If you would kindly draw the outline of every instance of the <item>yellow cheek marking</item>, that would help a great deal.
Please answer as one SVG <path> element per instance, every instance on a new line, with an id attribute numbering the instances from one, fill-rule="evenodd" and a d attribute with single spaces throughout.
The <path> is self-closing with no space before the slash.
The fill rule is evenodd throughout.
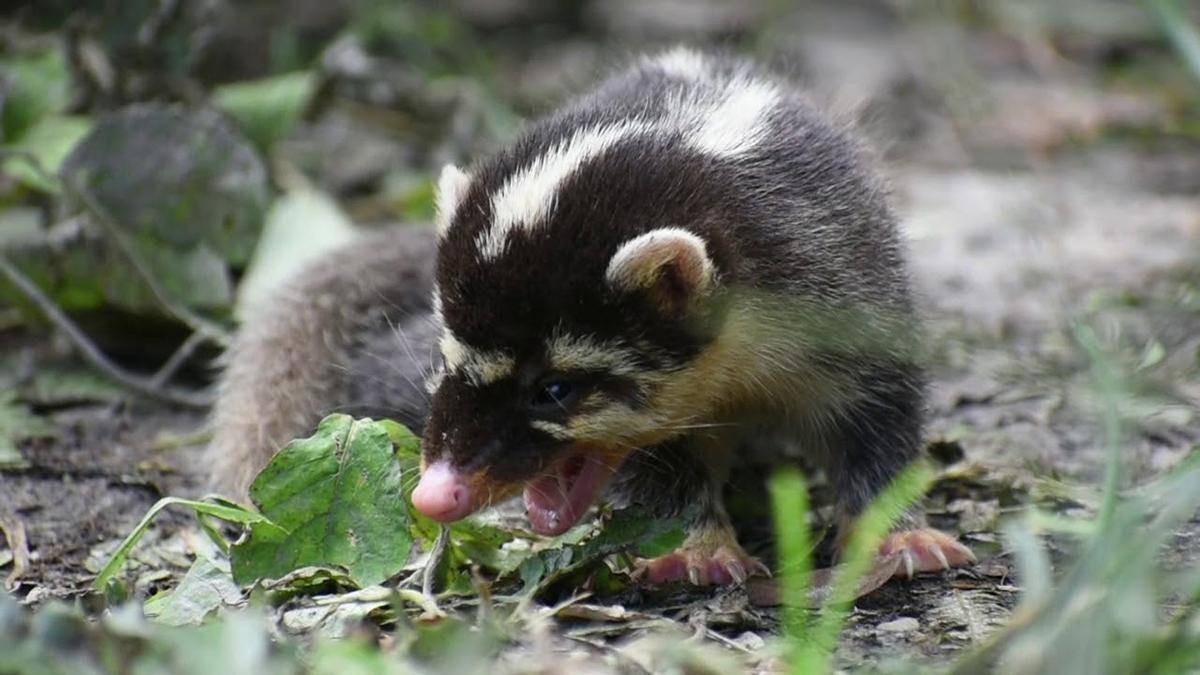
<path id="1" fill-rule="evenodd" d="M 649 444 L 647 437 L 653 434 L 658 425 L 656 415 L 648 412 L 635 411 L 621 404 L 614 404 L 595 412 L 577 415 L 571 419 L 568 426 L 571 436 L 575 439 L 603 444 L 610 443 L 638 447 Z"/>
<path id="2" fill-rule="evenodd" d="M 797 329 L 797 311 L 785 303 L 760 303 L 743 299 L 731 312 L 722 332 L 715 341 L 682 370 L 667 374 L 652 396 L 650 406 L 675 424 L 737 417 L 748 413 L 797 418 L 805 418 L 840 405 L 854 395 L 853 385 L 846 377 L 830 373 L 812 362 L 810 347 Z"/>

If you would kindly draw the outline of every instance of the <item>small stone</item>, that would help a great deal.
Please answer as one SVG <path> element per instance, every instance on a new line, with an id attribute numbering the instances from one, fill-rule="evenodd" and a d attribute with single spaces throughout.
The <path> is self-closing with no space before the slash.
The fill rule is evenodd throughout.
<path id="1" fill-rule="evenodd" d="M 747 631 L 734 639 L 738 644 L 751 651 L 755 651 L 763 648 L 766 644 L 765 640 L 755 632 Z"/>
<path id="2" fill-rule="evenodd" d="M 903 617 L 877 625 L 877 631 L 881 632 L 898 634 L 912 632 L 918 629 L 920 625 L 916 618 L 908 617 Z"/>

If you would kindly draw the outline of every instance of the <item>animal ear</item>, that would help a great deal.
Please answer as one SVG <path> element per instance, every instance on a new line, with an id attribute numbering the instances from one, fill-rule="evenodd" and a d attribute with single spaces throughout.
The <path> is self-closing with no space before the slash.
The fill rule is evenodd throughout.
<path id="1" fill-rule="evenodd" d="M 470 177 L 453 164 L 446 164 L 442 170 L 437 185 L 435 198 L 437 229 L 439 236 L 443 236 L 448 228 L 460 203 L 465 196 L 470 183 Z"/>
<path id="2" fill-rule="evenodd" d="M 704 240 L 692 232 L 677 228 L 661 228 L 643 234 L 623 244 L 612 257 L 606 271 L 606 279 L 611 287 L 621 292 L 644 292 L 663 309 L 672 313 L 682 313 L 696 300 L 708 294 L 715 285 L 715 268 L 708 254 Z"/>

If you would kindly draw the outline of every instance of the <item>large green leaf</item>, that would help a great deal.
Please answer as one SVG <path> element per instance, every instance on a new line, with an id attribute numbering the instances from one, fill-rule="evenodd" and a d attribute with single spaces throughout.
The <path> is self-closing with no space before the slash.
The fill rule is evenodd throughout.
<path id="1" fill-rule="evenodd" d="M 269 149 L 276 141 L 287 136 L 296 125 L 316 90 L 316 75 L 310 72 L 297 72 L 263 79 L 223 85 L 214 91 L 213 100 L 217 107 L 223 110 L 236 120 L 243 131 L 260 149 Z"/>
<path id="2" fill-rule="evenodd" d="M 313 437 L 294 441 L 284 448 L 256 478 L 249 494 L 262 513 L 282 530 L 251 524 L 249 535 L 231 549 L 233 573 L 238 583 L 247 584 L 259 579 L 277 578 L 303 566 L 344 567 L 354 581 L 364 587 L 381 582 L 400 571 L 408 560 L 413 541 L 409 528 L 411 518 L 403 487 L 404 470 L 394 450 L 386 425 L 367 419 L 357 421 L 345 415 L 333 415 L 322 421 Z"/>
<path id="3" fill-rule="evenodd" d="M 0 71 L 2 75 L 4 96 L 0 98 L 0 143 L 15 143 L 40 120 L 64 109 L 70 99 L 70 75 L 63 50 L 53 49 L 40 54 L 15 57 L 0 60 Z"/>
<path id="4" fill-rule="evenodd" d="M 250 143 L 217 112 L 210 110 L 143 104 L 128 107 L 101 119 L 64 162 L 62 175 L 87 190 L 114 220 L 141 243 L 163 245 L 186 251 L 204 244 L 235 264 L 246 262 L 261 226 L 268 198 L 266 167 Z"/>
<path id="5" fill-rule="evenodd" d="M 38 120 L 13 144 L 6 147 L 26 153 L 36 160 L 36 166 L 24 157 L 11 157 L 4 162 L 2 170 L 28 186 L 44 192 L 58 193 L 59 185 L 53 178 L 64 160 L 78 141 L 86 135 L 91 128 L 91 121 L 84 117 L 63 115 L 49 115 Z"/>
<path id="6" fill-rule="evenodd" d="M 139 105 L 125 108 L 98 121 L 65 159 L 60 173 L 69 194 L 88 215 L 118 232 L 143 259 L 155 278 L 174 299 L 195 307 L 228 308 L 232 303 L 232 269 L 246 264 L 262 225 L 269 194 L 266 168 L 251 144 L 218 112 L 159 105 Z M 154 307 L 138 280 L 117 267 L 99 267 L 106 284 L 105 295 L 112 303 L 136 311 Z M 85 260 L 101 266 L 112 243 L 106 238 L 104 248 L 87 247 Z"/>

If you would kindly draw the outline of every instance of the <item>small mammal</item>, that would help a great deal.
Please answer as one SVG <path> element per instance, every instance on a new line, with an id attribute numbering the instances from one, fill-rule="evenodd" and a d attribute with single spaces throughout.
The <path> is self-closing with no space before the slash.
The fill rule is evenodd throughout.
<path id="1" fill-rule="evenodd" d="M 677 551 L 638 564 L 650 583 L 729 584 L 767 570 L 739 545 L 720 493 L 732 463 L 751 451 L 773 462 L 794 461 L 796 449 L 829 473 L 843 530 L 920 450 L 924 381 L 916 351 L 920 336 L 897 227 L 883 185 L 854 136 L 830 122 L 788 84 L 747 61 L 680 48 L 643 59 L 528 128 L 514 144 L 464 170 L 447 166 L 438 182 L 436 251 L 431 301 L 418 298 L 428 287 L 395 287 L 407 264 L 426 272 L 424 255 L 381 246 L 364 267 L 292 287 L 290 295 L 339 296 L 348 285 L 371 315 L 373 293 L 386 295 L 410 345 L 417 341 L 407 383 L 374 403 L 409 409 L 423 433 L 421 480 L 413 493 L 413 506 L 434 520 L 452 522 L 521 492 L 532 529 L 551 536 L 572 527 L 599 498 L 651 506 L 663 515 L 689 513 L 688 536 Z M 277 308 L 238 337 L 217 409 L 216 463 L 225 486 L 242 489 L 281 440 L 316 423 L 321 402 L 347 395 L 356 347 L 371 319 L 306 315 L 288 336 L 278 325 L 293 308 Z M 883 550 L 902 552 L 907 574 L 969 563 L 970 550 L 912 516 L 886 542 Z M 411 383 L 427 375 L 432 396 L 426 418 Z M 270 401 L 299 380 L 304 403 Z M 250 410 L 260 419 L 233 433 L 222 429 Z M 433 350 L 437 369 L 412 368 Z M 311 341 L 307 353 L 289 344 L 294 340 Z"/>

